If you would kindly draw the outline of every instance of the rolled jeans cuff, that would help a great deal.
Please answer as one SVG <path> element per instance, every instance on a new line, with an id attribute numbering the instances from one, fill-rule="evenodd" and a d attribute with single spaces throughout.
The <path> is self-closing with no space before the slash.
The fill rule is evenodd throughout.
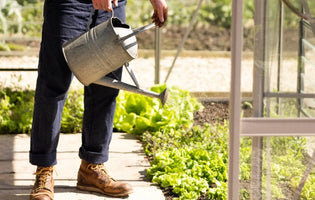
<path id="1" fill-rule="evenodd" d="M 57 164 L 56 157 L 56 152 L 42 154 L 38 154 L 30 152 L 30 163 L 37 166 L 44 167 L 49 167 Z"/>
<path id="2" fill-rule="evenodd" d="M 84 160 L 88 162 L 89 163 L 97 164 L 101 164 L 107 161 L 108 161 L 108 152 L 104 153 L 92 152 L 85 149 L 83 148 L 85 147 L 80 147 L 79 152 L 79 157 Z"/>

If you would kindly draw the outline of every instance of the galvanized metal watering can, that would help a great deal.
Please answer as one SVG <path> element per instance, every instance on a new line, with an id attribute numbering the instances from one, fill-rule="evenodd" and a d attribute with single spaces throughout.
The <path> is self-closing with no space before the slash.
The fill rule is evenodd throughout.
<path id="1" fill-rule="evenodd" d="M 154 26 L 154 24 L 150 24 L 133 30 L 126 24 L 122 23 L 120 19 L 113 17 L 108 20 L 91 29 L 78 37 L 63 44 L 63 52 L 70 69 L 77 78 L 83 85 L 87 86 L 92 83 L 145 95 L 151 97 L 159 98 L 163 106 L 165 104 L 167 97 L 167 88 L 160 94 L 150 91 L 143 90 L 139 88 L 139 85 L 132 71 L 128 66 L 128 62 L 136 58 L 137 56 L 137 51 L 138 47 L 135 35 Z M 105 76 L 124 65 L 125 66 L 136 86 L 131 85 Z"/>

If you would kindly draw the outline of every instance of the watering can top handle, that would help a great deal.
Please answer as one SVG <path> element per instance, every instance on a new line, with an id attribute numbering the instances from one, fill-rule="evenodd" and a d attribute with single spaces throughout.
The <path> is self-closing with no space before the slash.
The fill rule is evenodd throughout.
<path id="1" fill-rule="evenodd" d="M 147 25 L 134 29 L 133 32 L 123 37 L 119 38 L 120 41 L 123 41 L 135 35 L 151 28 L 155 26 L 155 23 L 152 23 Z"/>
<path id="2" fill-rule="evenodd" d="M 92 22 L 92 17 L 95 10 L 95 8 L 93 7 L 90 13 L 87 26 L 87 30 L 90 30 L 90 26 Z M 112 8 L 112 18 L 114 18 L 114 11 Z"/>
<path id="3" fill-rule="evenodd" d="M 125 36 L 120 38 L 120 39 L 118 40 L 123 41 L 135 35 L 151 28 L 155 26 L 155 25 L 156 24 L 152 23 L 135 29 L 134 28 L 133 32 Z M 87 30 L 90 30 L 90 26 L 92 22 L 92 17 L 95 10 L 93 7 L 90 13 L 89 20 L 88 18 Z M 114 10 L 112 10 L 112 18 L 114 18 Z"/>

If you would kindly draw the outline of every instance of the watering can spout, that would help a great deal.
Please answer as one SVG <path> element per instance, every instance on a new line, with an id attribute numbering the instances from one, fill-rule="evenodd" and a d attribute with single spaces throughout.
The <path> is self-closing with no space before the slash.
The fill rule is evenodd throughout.
<path id="1" fill-rule="evenodd" d="M 158 98 L 163 106 L 164 106 L 167 100 L 168 94 L 167 88 L 162 92 L 160 94 L 155 92 L 144 90 L 132 85 L 125 83 L 109 77 L 106 76 L 94 82 L 96 84 L 108 87 L 114 88 L 131 92 L 143 95 L 150 97 Z"/>

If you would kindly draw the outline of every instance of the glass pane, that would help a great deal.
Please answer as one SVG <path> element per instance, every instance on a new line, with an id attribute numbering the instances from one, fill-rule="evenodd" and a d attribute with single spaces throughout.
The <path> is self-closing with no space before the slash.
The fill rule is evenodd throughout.
<path id="1" fill-rule="evenodd" d="M 256 187 L 262 187 L 261 193 L 262 199 L 267 200 L 272 199 L 277 200 L 312 199 L 315 195 L 315 170 L 314 166 L 315 156 L 314 152 L 315 142 L 315 137 L 264 137 L 262 140 L 262 148 L 260 149 L 262 153 L 261 159 L 262 163 L 252 163 L 252 138 L 248 137 L 243 137 L 241 141 L 240 168 L 240 199 L 250 199 L 251 196 L 258 196 L 258 194 L 251 193 L 251 189 Z M 251 176 L 261 176 L 261 181 L 260 186 L 251 185 Z"/>
<path id="2" fill-rule="evenodd" d="M 254 71 L 260 72 L 261 77 L 257 76 L 253 78 L 261 78 L 261 80 L 253 80 L 254 83 L 263 83 L 262 87 L 254 87 L 252 91 L 253 93 L 253 102 L 258 102 L 259 97 L 263 98 L 261 105 L 253 105 L 252 110 L 255 113 L 262 113 L 262 116 L 254 116 L 257 117 L 280 118 L 315 117 L 315 102 L 314 98 L 300 98 L 298 95 L 310 94 L 315 93 L 315 82 L 314 78 L 315 68 L 315 34 L 305 22 L 301 23 L 301 18 L 294 13 L 285 4 L 281 5 L 281 1 L 265 0 L 266 7 L 265 11 L 257 10 L 262 16 L 255 16 L 258 22 L 257 18 L 261 17 L 260 21 L 262 25 L 255 25 L 255 32 L 257 35 L 263 31 L 263 36 L 260 41 L 255 41 L 255 55 L 253 59 Z M 314 199 L 315 195 L 315 137 L 292 137 L 287 136 L 275 137 L 241 137 L 240 156 L 240 199 L 285 200 Z M 288 0 L 299 12 L 302 7 L 301 1 Z M 243 57 L 242 70 L 242 75 L 245 73 L 247 60 Z M 315 2 L 307 0 L 310 10 L 314 11 Z M 253 1 L 257 4 L 263 5 L 261 1 Z M 242 85 L 249 79 L 243 78 Z M 241 117 L 251 117 L 246 114 Z M 248 91 L 242 87 L 242 91 Z M 258 5 L 254 8 L 260 9 Z M 253 91 L 260 89 L 263 91 Z M 259 112 L 261 107 L 263 112 Z M 258 50 L 263 49 L 260 53 Z"/>

